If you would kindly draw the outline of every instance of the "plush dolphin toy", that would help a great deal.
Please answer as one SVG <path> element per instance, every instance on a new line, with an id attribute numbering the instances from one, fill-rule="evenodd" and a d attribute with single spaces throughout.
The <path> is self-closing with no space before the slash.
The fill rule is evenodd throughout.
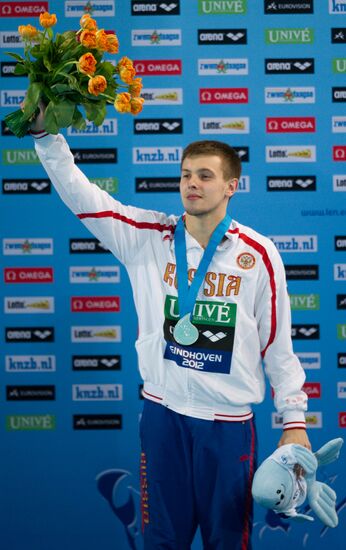
<path id="1" fill-rule="evenodd" d="M 293 444 L 284 445 L 280 447 L 262 463 L 255 473 L 252 486 L 252 494 L 255 501 L 263 506 L 272 510 L 283 517 L 304 521 L 303 520 L 313 521 L 312 516 L 297 513 L 297 507 L 301 506 L 307 497 L 309 505 L 318 518 L 327 526 L 335 528 L 338 524 L 338 518 L 335 507 L 336 501 L 336 493 L 326 484 L 316 480 L 316 472 L 318 467 L 331 463 L 338 458 L 343 444 L 343 438 L 336 438 L 328 442 L 317 451 L 313 453 L 301 445 Z"/>

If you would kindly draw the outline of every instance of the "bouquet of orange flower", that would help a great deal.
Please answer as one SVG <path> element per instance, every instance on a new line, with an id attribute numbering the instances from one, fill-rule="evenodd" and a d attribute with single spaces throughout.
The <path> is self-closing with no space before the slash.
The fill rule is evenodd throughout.
<path id="1" fill-rule="evenodd" d="M 6 116 L 5 121 L 10 130 L 18 137 L 26 135 L 32 122 L 39 111 L 39 104 L 45 104 L 45 131 L 56 135 L 60 128 L 72 126 L 77 129 L 85 129 L 87 119 L 100 126 L 106 115 L 106 104 L 113 104 L 117 112 L 137 115 L 142 109 L 144 100 L 140 96 L 142 85 L 141 78 L 135 78 L 136 72 L 129 57 L 123 57 L 115 64 L 103 59 L 104 53 L 117 54 L 119 47 L 117 35 L 108 33 L 103 29 L 98 29 L 96 21 L 88 13 L 81 17 L 79 30 L 54 35 L 52 27 L 57 23 L 56 15 L 45 12 L 40 15 L 39 21 L 43 31 L 31 25 L 22 25 L 17 28 L 24 42 L 24 58 L 17 54 L 8 52 L 17 62 L 15 69 L 15 75 L 28 75 L 29 84 L 23 108 Z"/>

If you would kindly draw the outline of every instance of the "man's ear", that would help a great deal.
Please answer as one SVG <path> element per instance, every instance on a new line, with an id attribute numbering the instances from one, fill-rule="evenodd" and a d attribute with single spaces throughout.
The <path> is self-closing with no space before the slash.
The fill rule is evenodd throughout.
<path id="1" fill-rule="evenodd" d="M 227 183 L 226 197 L 227 196 L 230 198 L 234 195 L 238 188 L 239 180 L 236 178 L 231 178 Z"/>

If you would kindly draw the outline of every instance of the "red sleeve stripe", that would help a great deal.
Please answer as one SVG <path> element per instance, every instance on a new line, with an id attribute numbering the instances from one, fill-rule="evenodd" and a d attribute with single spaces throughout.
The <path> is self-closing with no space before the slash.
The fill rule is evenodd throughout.
<path id="1" fill-rule="evenodd" d="M 250 246 L 252 246 L 257 252 L 261 254 L 264 264 L 268 272 L 270 282 L 271 292 L 271 327 L 269 336 L 268 341 L 265 347 L 261 352 L 262 357 L 263 359 L 268 348 L 274 340 L 276 332 L 277 325 L 276 304 L 276 287 L 273 267 L 270 260 L 267 252 L 263 245 L 262 245 L 250 237 L 243 233 L 240 233 L 238 228 L 227 231 L 232 234 L 238 234 L 240 238 Z"/>
<path id="2" fill-rule="evenodd" d="M 166 225 L 157 223 L 147 222 L 140 222 L 126 217 L 116 212 L 110 211 L 101 211 L 103 212 L 77 214 L 78 219 L 92 218 L 96 219 L 103 218 L 112 218 L 128 224 L 138 229 L 143 229 L 156 230 L 161 232 L 168 231 L 174 232 L 175 226 L 173 225 Z"/>

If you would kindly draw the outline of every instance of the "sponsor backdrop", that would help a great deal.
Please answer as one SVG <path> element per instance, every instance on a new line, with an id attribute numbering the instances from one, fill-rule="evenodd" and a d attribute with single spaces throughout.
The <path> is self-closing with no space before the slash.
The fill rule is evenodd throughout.
<path id="1" fill-rule="evenodd" d="M 101 128 L 90 124 L 83 133 L 70 129 L 65 133 L 78 163 L 92 181 L 125 203 L 179 213 L 179 164 L 183 146 L 195 139 L 223 139 L 236 148 L 244 164 L 239 192 L 230 205 L 233 217 L 269 236 L 283 255 L 292 307 L 294 347 L 307 373 L 306 390 L 311 399 L 307 422 L 314 450 L 332 437 L 344 436 L 346 424 L 346 115 L 346 0 L 180 0 L 94 0 L 28 1 L 0 1 L 1 118 L 21 104 L 28 81 L 13 74 L 15 64 L 5 51 L 23 52 L 17 24 L 36 24 L 39 13 L 46 10 L 57 13 L 59 31 L 78 28 L 79 17 L 89 11 L 101 27 L 118 33 L 122 54 L 134 58 L 138 76 L 143 76 L 145 109 L 137 118 L 117 114 L 111 106 Z M 0 393 L 1 407 L 1 546 L 10 550 L 141 549 L 138 425 L 142 403 L 134 344 L 138 327 L 126 271 L 60 202 L 36 157 L 30 136 L 18 140 L 1 124 L 1 269 L 2 273 Z M 337 488 L 340 527 L 332 531 L 319 523 L 293 524 L 257 508 L 253 539 L 255 548 L 344 548 L 346 485 L 345 450 L 341 460 L 322 471 L 319 477 Z M 273 410 L 271 391 L 257 412 L 261 459 L 273 451 L 280 436 L 281 418 Z M 199 537 L 192 548 L 202 548 Z"/>

